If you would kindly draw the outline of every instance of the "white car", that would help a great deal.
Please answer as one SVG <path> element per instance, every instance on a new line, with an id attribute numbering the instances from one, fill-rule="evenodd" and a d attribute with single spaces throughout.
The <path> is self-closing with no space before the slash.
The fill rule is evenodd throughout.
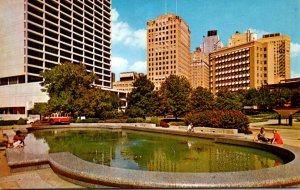
<path id="1" fill-rule="evenodd" d="M 35 117 L 28 117 L 27 124 L 32 124 L 39 120 L 39 118 Z"/>

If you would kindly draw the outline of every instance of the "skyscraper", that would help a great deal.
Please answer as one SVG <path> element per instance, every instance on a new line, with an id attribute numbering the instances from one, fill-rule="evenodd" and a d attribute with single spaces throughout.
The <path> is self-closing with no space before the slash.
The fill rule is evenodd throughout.
<path id="1" fill-rule="evenodd" d="M 25 0 L 1 0 L 0 3 L 0 57 L 1 61 L 0 68 L 0 114 L 9 113 L 10 116 L 19 118 L 22 114 L 26 116 L 28 110 L 32 108 L 36 102 L 46 102 L 48 98 L 47 94 L 41 92 L 39 82 L 43 80 L 40 76 L 39 73 L 55 66 L 60 63 L 67 61 L 76 63 L 81 62 L 86 66 L 87 71 L 93 71 L 100 78 L 93 83 L 103 88 L 111 88 L 111 0 L 86 0 L 82 1 L 76 0 L 69 1 Z"/>
<path id="2" fill-rule="evenodd" d="M 171 74 L 185 76 L 188 80 L 190 77 L 189 71 L 190 65 L 190 31 L 188 26 L 186 22 L 180 17 L 173 14 L 166 14 L 157 17 L 157 19 L 148 21 L 147 24 L 147 78 L 152 81 L 155 85 L 155 90 L 159 90 L 161 83 Z"/>
<path id="3" fill-rule="evenodd" d="M 222 42 L 217 34 L 217 30 L 210 30 L 212 31 L 208 31 L 208 33 L 206 37 L 204 36 L 203 42 L 200 44 L 200 48 L 203 53 L 208 54 L 220 49 L 224 46 Z"/>
<path id="4" fill-rule="evenodd" d="M 196 88 L 200 86 L 201 87 L 209 89 L 209 61 L 208 54 L 204 54 L 201 50 L 200 48 L 196 48 L 196 50 L 192 53 L 191 58 L 192 56 L 191 71 L 191 79 L 190 81 L 192 88 Z"/>

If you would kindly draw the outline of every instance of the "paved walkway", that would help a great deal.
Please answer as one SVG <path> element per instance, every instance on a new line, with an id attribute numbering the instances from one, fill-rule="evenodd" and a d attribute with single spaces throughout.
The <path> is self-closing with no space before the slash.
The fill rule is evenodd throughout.
<path id="1" fill-rule="evenodd" d="M 5 151 L 0 151 L 0 189 L 25 189 L 48 188 L 83 188 L 79 186 L 66 181 L 61 178 L 53 172 L 51 168 L 30 171 L 15 173 L 10 173 L 10 169 L 9 169 L 5 155 Z M 279 132 L 283 139 L 284 143 L 288 145 L 300 147 L 300 130 L 286 129 L 279 129 Z M 252 124 L 250 125 L 251 129 L 254 133 L 259 130 L 261 125 L 276 123 L 276 121 L 271 121 Z M 249 135 L 239 134 L 238 137 L 240 138 L 253 139 L 253 134 Z M 298 185 L 290 186 L 292 187 L 300 188 L 300 184 Z M 271 138 L 272 132 L 269 133 L 267 128 L 267 133 Z M 187 130 L 182 128 L 178 128 L 178 130 Z M 12 129 L 8 127 L 9 128 L 4 128 L 7 130 Z M 26 127 L 22 127 L 23 129 Z"/>
<path id="2" fill-rule="evenodd" d="M 300 130 L 292 129 L 277 129 L 279 133 L 283 140 L 284 144 L 300 147 Z M 266 122 L 255 123 L 251 123 L 250 126 L 250 130 L 252 130 L 254 134 L 259 131 L 261 126 L 264 125 L 273 124 L 277 124 L 278 122 L 278 120 L 270 120 Z M 269 128 L 265 127 L 266 131 L 267 138 L 271 138 L 273 137 L 272 130 L 275 128 Z M 252 134 L 251 136 L 247 136 L 248 139 L 254 138 Z M 297 123 L 299 123 L 298 121 Z"/>

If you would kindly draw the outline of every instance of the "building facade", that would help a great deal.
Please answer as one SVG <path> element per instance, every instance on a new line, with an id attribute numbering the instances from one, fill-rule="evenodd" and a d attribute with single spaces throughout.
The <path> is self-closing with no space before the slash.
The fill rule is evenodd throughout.
<path id="1" fill-rule="evenodd" d="M 208 54 L 204 54 L 201 50 L 200 48 L 196 48 L 196 50 L 192 53 L 191 58 L 192 56 L 191 71 L 191 75 L 190 79 L 191 87 L 194 88 L 201 87 L 209 89 L 209 61 Z"/>
<path id="2" fill-rule="evenodd" d="M 257 34 L 252 32 L 249 30 L 248 29 L 246 33 L 239 33 L 238 31 L 233 35 L 232 36 L 228 41 L 228 47 L 236 46 L 242 44 L 257 40 Z"/>
<path id="3" fill-rule="evenodd" d="M 208 54 L 218 50 L 224 47 L 224 46 L 218 35 L 217 30 L 210 30 L 212 31 L 208 31 L 207 36 L 202 36 L 204 37 L 203 41 L 200 45 L 200 48 L 203 53 Z"/>
<path id="4" fill-rule="evenodd" d="M 279 35 L 266 35 L 262 38 L 257 40 L 235 46 L 224 48 L 211 54 L 210 55 L 210 89 L 215 94 L 221 90 L 227 89 L 232 91 L 236 91 L 240 89 L 258 88 L 264 85 L 277 83 L 281 80 L 290 78 L 290 38 L 287 36 L 283 36 Z"/>
<path id="5" fill-rule="evenodd" d="M 81 1 L 77 0 L 67 1 L 5 0 L 1 0 L 0 5 L 0 58 L 2 61 L 0 65 L 0 114 L 4 114 L 6 118 L 13 117 L 17 118 L 27 116 L 27 111 L 33 108 L 34 104 L 40 102 L 46 102 L 48 98 L 47 94 L 41 92 L 39 82 L 43 80 L 40 76 L 40 72 L 44 71 L 66 61 L 77 63 L 82 62 L 86 67 L 87 71 L 93 71 L 99 78 L 94 84 L 104 88 L 111 88 L 111 0 L 90 0 Z"/>
<path id="6" fill-rule="evenodd" d="M 113 83 L 113 89 L 130 93 L 134 87 L 133 86 L 134 81 L 140 77 L 145 75 L 143 73 L 131 72 L 124 72 L 120 73 L 120 81 L 117 81 Z"/>
<path id="7" fill-rule="evenodd" d="M 190 77 L 189 69 L 190 67 L 190 31 L 188 26 L 186 22 L 180 17 L 173 14 L 167 14 L 156 17 L 157 19 L 148 21 L 147 24 L 147 78 L 154 83 L 156 91 L 160 88 L 161 84 L 168 76 L 172 75 L 176 75 L 185 76 L 188 80 Z"/>
<path id="8" fill-rule="evenodd" d="M 291 63 L 290 56 L 291 52 L 290 37 L 288 36 L 283 36 L 279 33 L 276 33 L 272 34 L 266 34 L 262 36 L 264 37 L 258 40 L 258 41 L 264 44 L 265 49 L 266 48 L 268 56 L 267 59 L 270 68 L 274 69 L 274 77 L 273 81 L 268 82 L 268 84 L 275 84 L 280 82 L 281 80 L 290 79 L 291 73 Z"/>

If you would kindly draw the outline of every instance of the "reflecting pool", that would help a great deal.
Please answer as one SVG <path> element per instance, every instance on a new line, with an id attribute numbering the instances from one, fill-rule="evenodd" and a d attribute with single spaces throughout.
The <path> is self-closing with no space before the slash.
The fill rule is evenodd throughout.
<path id="1" fill-rule="evenodd" d="M 114 167 L 139 170 L 177 172 L 220 172 L 237 171 L 254 170 L 271 167 L 283 164 L 282 159 L 275 155 L 266 151 L 252 148 L 239 146 L 216 143 L 212 140 L 192 137 L 133 131 L 127 130 L 70 130 L 57 129 L 53 130 L 45 130 L 33 131 L 33 134 L 37 140 L 41 140 L 49 146 L 49 153 L 58 152 L 69 152 L 87 161 Z"/>

